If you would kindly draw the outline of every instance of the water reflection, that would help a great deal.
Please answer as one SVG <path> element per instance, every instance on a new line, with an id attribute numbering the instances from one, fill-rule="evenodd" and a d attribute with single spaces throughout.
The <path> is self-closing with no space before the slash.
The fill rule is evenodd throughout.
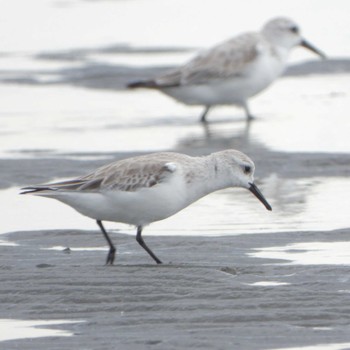
<path id="1" fill-rule="evenodd" d="M 270 350 L 346 350 L 350 348 L 350 343 L 334 343 L 328 344 L 324 343 L 326 344 L 320 344 L 308 346 L 288 347 L 278 348 L 274 348 Z M 319 330 L 328 330 L 333 328 L 319 327 L 315 327 L 312 329 Z"/>
<path id="2" fill-rule="evenodd" d="M 208 148 L 212 150 L 233 148 L 236 149 L 245 150 L 249 149 L 250 143 L 250 133 L 252 122 L 247 121 L 243 113 L 241 114 L 242 120 L 232 120 L 232 117 L 227 117 L 224 119 L 214 120 L 216 122 L 200 123 L 196 133 L 189 133 L 185 136 L 179 138 L 177 146 L 178 149 L 202 149 Z M 261 145 L 262 149 L 263 145 Z"/>
<path id="3" fill-rule="evenodd" d="M 47 326 L 53 326 L 65 324 L 69 324 L 83 322 L 85 321 L 56 320 L 32 320 L 28 321 L 24 320 L 4 319 L 0 319 L 0 341 L 6 341 L 10 340 L 31 338 L 50 337 L 65 337 L 74 335 L 69 331 L 57 329 L 51 329 Z"/>
<path id="4" fill-rule="evenodd" d="M 350 180 L 346 178 L 283 179 L 273 175 L 259 181 L 259 187 L 270 202 L 273 208 L 272 212 L 266 213 L 263 207 L 247 191 L 230 189 L 218 192 L 201 200 L 201 201 L 175 216 L 165 221 L 153 224 L 149 230 L 151 232 L 161 234 L 165 232 L 169 234 L 169 226 L 173 234 L 222 235 L 252 233 L 301 231 L 306 230 L 331 230 L 350 226 L 350 217 L 338 208 L 345 208 L 350 206 L 350 198 L 345 194 L 350 192 Z"/>
<path id="5" fill-rule="evenodd" d="M 330 242 L 306 242 L 289 244 L 285 246 L 261 248 L 255 250 L 257 251 L 255 252 L 247 254 L 252 257 L 285 260 L 289 261 L 290 264 L 307 265 L 350 265 L 350 242 L 342 241 L 344 242 Z"/>

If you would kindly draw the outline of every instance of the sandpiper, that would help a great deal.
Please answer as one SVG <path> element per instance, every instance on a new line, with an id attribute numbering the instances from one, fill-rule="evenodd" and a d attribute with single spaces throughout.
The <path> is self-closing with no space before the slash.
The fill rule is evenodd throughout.
<path id="1" fill-rule="evenodd" d="M 141 235 L 144 226 L 153 222 L 168 218 L 209 193 L 229 187 L 242 187 L 251 191 L 264 205 L 270 211 L 271 207 L 254 183 L 254 175 L 255 167 L 253 162 L 247 155 L 235 150 L 226 150 L 199 157 L 193 157 L 183 154 L 167 152 L 156 153 L 120 160 L 104 166 L 85 176 L 66 181 L 33 186 L 22 188 L 22 194 L 32 194 L 56 199 L 70 206 L 82 214 L 95 220 L 100 228 L 109 246 L 106 264 L 114 264 L 116 249 L 102 222 L 107 221 L 126 223 L 137 227 L 136 241 L 144 248 L 158 265 L 161 261 L 146 244 Z"/>
<path id="2" fill-rule="evenodd" d="M 211 107 L 222 105 L 235 105 L 243 107 L 248 120 L 253 119 L 247 100 L 262 91 L 280 76 L 285 70 L 289 53 L 294 47 L 302 46 L 325 58 L 324 54 L 301 36 L 299 27 L 293 20 L 286 18 L 275 18 L 266 23 L 260 32 L 253 32 L 241 34 L 210 49 L 201 53 L 187 63 L 173 70 L 166 72 L 155 79 L 136 81 L 129 84 L 128 88 L 136 88 L 140 87 L 156 89 L 188 105 L 203 105 L 205 108 L 200 120 L 204 122 Z"/>

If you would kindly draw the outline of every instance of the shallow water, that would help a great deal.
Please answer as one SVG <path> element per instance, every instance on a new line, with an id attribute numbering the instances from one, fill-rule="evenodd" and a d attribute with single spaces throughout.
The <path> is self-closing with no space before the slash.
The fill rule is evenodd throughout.
<path id="1" fill-rule="evenodd" d="M 174 216 L 160 222 L 154 223 L 145 229 L 145 235 L 187 235 L 214 236 L 277 232 L 331 230 L 345 228 L 350 226 L 350 218 L 345 212 L 350 206 L 350 182 L 349 178 L 284 179 L 272 174 L 259 186 L 273 207 L 273 212 L 268 212 L 247 190 L 227 189 L 207 196 Z M 31 231 L 37 229 L 87 229 L 98 230 L 94 220 L 79 215 L 75 211 L 59 202 L 44 198 L 27 196 L 23 197 L 18 195 L 18 187 L 0 191 L 1 202 L 6 204 L 2 210 L 4 217 L 0 233 L 5 233 L 13 231 L 20 231 L 24 222 L 26 230 Z M 107 223 L 108 227 L 125 233 L 134 234 L 136 230 L 128 225 Z M 20 222 L 15 218 L 20 217 Z"/>

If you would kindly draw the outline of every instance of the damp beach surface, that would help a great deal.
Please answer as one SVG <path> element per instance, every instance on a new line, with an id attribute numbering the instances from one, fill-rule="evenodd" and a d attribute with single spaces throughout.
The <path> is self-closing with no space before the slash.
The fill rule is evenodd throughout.
<path id="1" fill-rule="evenodd" d="M 0 204 L 1 216 L 0 239 L 0 349 L 226 349 L 312 349 L 337 350 L 350 348 L 349 312 L 350 278 L 350 179 L 350 125 L 349 121 L 350 61 L 348 17 L 349 5 L 346 1 L 310 1 L 277 2 L 266 1 L 255 18 L 249 16 L 250 6 L 260 6 L 256 0 L 242 4 L 239 15 L 226 9 L 232 5 L 230 1 L 201 2 L 169 1 L 35 1 L 29 3 L 13 1 L 6 5 L 8 12 L 18 16 L 16 21 L 0 20 L 0 35 L 3 45 L 0 50 Z M 135 240 L 135 229 L 126 225 L 105 223 L 118 248 L 115 266 L 103 266 L 107 250 L 104 239 L 93 220 L 83 217 L 59 202 L 19 195 L 19 187 L 87 174 L 97 167 L 114 160 L 157 151 L 176 151 L 196 156 L 234 147 L 250 156 L 256 164 L 256 182 L 274 209 L 270 213 L 247 191 L 236 189 L 220 191 L 204 198 L 171 218 L 151 225 L 144 230 L 145 241 L 165 264 L 157 267 Z M 155 75 L 188 59 L 198 50 L 246 30 L 256 30 L 269 18 L 286 13 L 299 23 L 306 38 L 328 54 L 329 61 L 321 61 L 301 49 L 295 50 L 287 73 L 265 92 L 249 101 L 257 119 L 247 126 L 242 110 L 234 107 L 213 108 L 206 126 L 197 123 L 201 108 L 183 106 L 152 90 L 127 91 L 124 87 L 126 82 Z M 208 26 L 208 17 L 218 15 L 217 26 Z M 202 16 L 194 16 L 199 6 Z"/>

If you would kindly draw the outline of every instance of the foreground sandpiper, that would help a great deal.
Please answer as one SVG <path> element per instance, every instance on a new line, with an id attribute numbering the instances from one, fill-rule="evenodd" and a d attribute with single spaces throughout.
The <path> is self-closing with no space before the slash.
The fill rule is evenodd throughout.
<path id="1" fill-rule="evenodd" d="M 254 183 L 254 175 L 255 167 L 253 162 L 247 155 L 235 150 L 225 150 L 201 157 L 193 157 L 183 154 L 167 152 L 157 153 L 120 160 L 104 166 L 86 176 L 66 181 L 33 186 L 22 188 L 22 194 L 32 194 L 56 199 L 70 206 L 82 214 L 96 220 L 110 248 L 107 257 L 106 264 L 113 264 L 115 257 L 116 249 L 104 227 L 102 221 L 120 222 L 135 225 L 137 229 L 136 240 L 159 265 L 162 261 L 154 254 L 144 241 L 141 235 L 144 226 L 153 222 L 168 218 L 209 193 L 229 187 L 241 187 L 250 190 L 264 205 L 270 211 L 271 207 Z"/>

